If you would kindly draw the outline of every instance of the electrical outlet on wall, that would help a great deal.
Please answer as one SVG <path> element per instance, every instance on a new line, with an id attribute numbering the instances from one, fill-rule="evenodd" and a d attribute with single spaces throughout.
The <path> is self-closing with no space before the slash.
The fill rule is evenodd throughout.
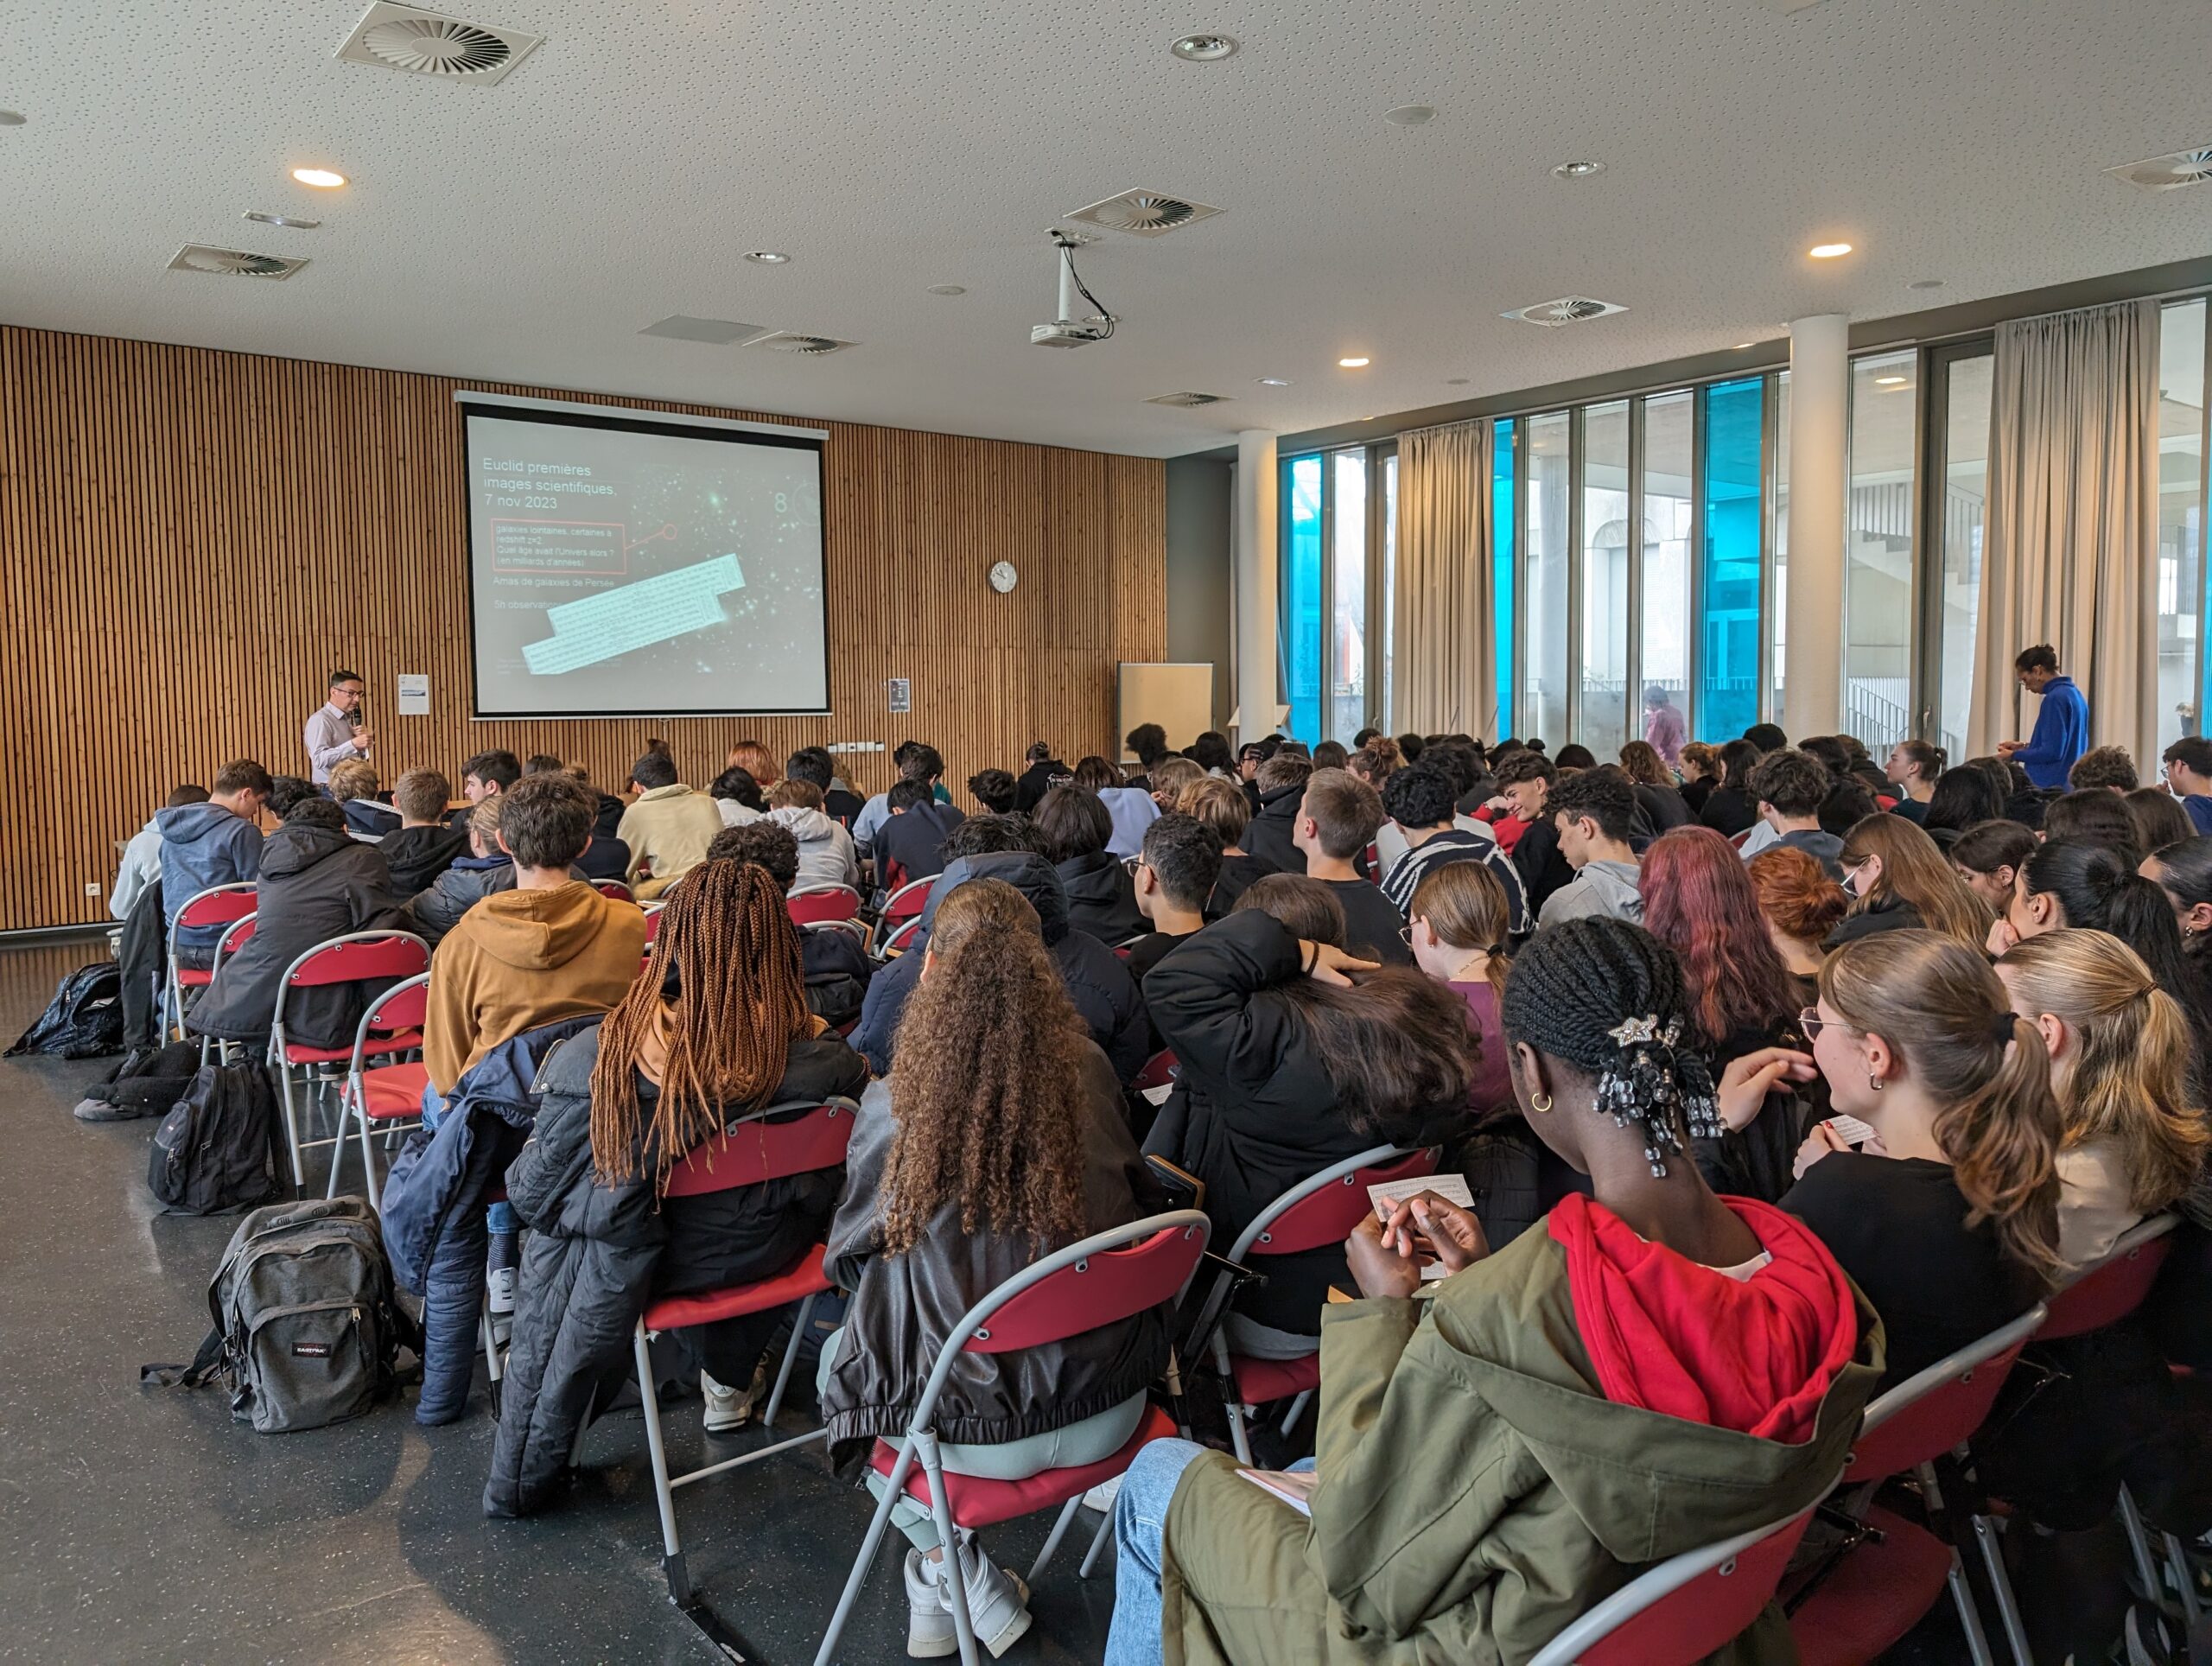
<path id="1" fill-rule="evenodd" d="M 102 887 L 99 882 L 95 881 L 87 881 L 85 886 L 85 895 L 96 897 L 102 893 Z"/>

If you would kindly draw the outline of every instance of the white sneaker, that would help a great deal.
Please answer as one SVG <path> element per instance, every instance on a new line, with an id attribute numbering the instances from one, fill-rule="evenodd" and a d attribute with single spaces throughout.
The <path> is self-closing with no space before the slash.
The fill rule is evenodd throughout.
<path id="1" fill-rule="evenodd" d="M 512 1267 L 490 1269 L 487 1275 L 487 1303 L 489 1311 L 495 1318 L 512 1316 L 516 1307 L 517 1269 Z"/>
<path id="2" fill-rule="evenodd" d="M 742 1428 L 750 1421 L 753 1408 L 752 1389 L 741 1390 L 721 1384 L 702 1371 L 699 1379 L 705 1401 L 703 1427 L 707 1433 L 729 1432 Z"/>
<path id="3" fill-rule="evenodd" d="M 925 1659 L 955 1655 L 958 1648 L 956 1624 L 944 1600 L 939 1578 L 941 1565 L 927 1561 L 920 1552 L 909 1548 L 903 1561 L 910 1612 L 907 1651 L 909 1657 Z"/>
<path id="4" fill-rule="evenodd" d="M 1032 1618 L 1026 1606 L 1029 1589 L 1019 1577 L 995 1564 L 976 1542 L 972 1534 L 963 1532 L 958 1548 L 960 1565 L 964 1574 L 967 1605 L 972 1629 L 978 1642 L 995 1658 L 1002 1655 L 1030 1629 Z M 942 1595 L 950 1617 L 950 1593 L 948 1586 Z M 941 1563 L 938 1569 L 941 1580 L 949 1570 Z"/>
<path id="5" fill-rule="evenodd" d="M 1095 1485 L 1085 1492 L 1083 1498 L 1084 1506 L 1104 1515 L 1112 1515 L 1124 1477 L 1116 1475 Z"/>

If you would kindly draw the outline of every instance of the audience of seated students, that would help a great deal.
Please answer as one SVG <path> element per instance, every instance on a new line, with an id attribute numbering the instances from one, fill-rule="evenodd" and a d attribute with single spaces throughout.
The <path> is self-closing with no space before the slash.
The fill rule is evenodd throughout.
<path id="1" fill-rule="evenodd" d="M 982 878 L 953 888 L 939 909 L 900 1030 L 909 1036 L 887 1078 L 868 1087 L 848 1159 L 849 1179 L 830 1231 L 827 1275 L 853 1294 L 843 1327 L 823 1345 L 818 1388 L 834 1458 L 856 1459 L 878 1439 L 897 1443 L 906 1430 L 938 1349 L 957 1317 L 999 1283 L 1067 1243 L 1156 1213 L 1165 1202 L 1129 1133 L 1115 1069 L 1088 1034 L 1040 938 L 1040 917 L 1020 890 Z M 1013 1481 L 1051 1467 L 1096 1462 L 1128 1443 L 1146 1412 L 1148 1386 L 1168 1359 L 1166 1316 L 1157 1309 L 1061 1343 L 989 1356 L 967 1355 L 947 1379 L 934 1419 L 945 1470 Z M 927 1511 L 902 1500 L 891 1518 L 913 1546 L 906 1561 L 910 1655 L 950 1654 L 954 1628 L 942 1582 L 954 1576 Z M 1026 1589 L 963 1532 L 956 1555 L 977 1640 L 996 1657 L 1029 1627 Z"/>
<path id="2" fill-rule="evenodd" d="M 1686 743 L 1681 749 L 1679 768 L 1681 781 L 1678 790 L 1694 820 L 1700 818 L 1708 798 L 1719 783 L 1719 748 L 1707 743 L 1693 741 Z"/>
<path id="3" fill-rule="evenodd" d="M 1508 895 L 1510 928 L 1516 937 L 1530 930 L 1533 915 L 1516 864 L 1493 837 L 1457 826 L 1453 779 L 1440 766 L 1424 762 L 1393 774 L 1382 797 L 1385 811 L 1409 846 L 1407 854 L 1389 868 L 1381 881 L 1383 893 L 1402 917 L 1408 915 L 1413 893 L 1431 871 L 1452 862 L 1478 861 L 1489 865 Z"/>
<path id="4" fill-rule="evenodd" d="M 1770 941 L 1792 980 L 1798 1009 L 1811 1006 L 1815 997 L 1815 979 L 1827 952 L 1824 941 L 1849 910 L 1850 895 L 1808 854 L 1785 846 L 1766 850 L 1744 865 L 1753 886 Z"/>
<path id="5" fill-rule="evenodd" d="M 2136 788 L 2123 796 L 2136 828 L 2136 848 L 2147 853 L 2196 836 L 2195 828 L 2181 803 L 2162 786 Z"/>
<path id="6" fill-rule="evenodd" d="M 963 811 L 934 798 L 932 780 L 907 777 L 894 784 L 887 796 L 889 814 L 877 826 L 872 843 L 878 887 L 887 893 L 913 881 L 934 877 L 944 869 L 944 842 L 966 818 Z"/>
<path id="7" fill-rule="evenodd" d="M 1184 941 L 1147 976 L 1144 992 L 1155 1027 L 1180 1064 L 1179 1082 L 1146 1139 L 1146 1148 L 1203 1182 L 1215 1241 L 1226 1246 L 1282 1192 L 1323 1168 L 1377 1145 L 1444 1143 L 1468 1129 L 1477 1052 L 1461 997 L 1410 967 L 1376 967 L 1342 950 L 1342 907 L 1323 884 L 1302 875 L 1272 875 L 1251 887 L 1231 914 Z M 1326 1287 L 1344 1277 L 1342 1249 L 1334 1245 L 1269 1259 L 1266 1282 L 1240 1292 L 1227 1333 L 1236 1351 L 1274 1358 L 1312 1354 Z"/>
<path id="8" fill-rule="evenodd" d="M 767 806 L 762 788 L 755 778 L 741 766 L 731 765 L 716 776 L 708 789 L 724 828 L 740 826 L 766 817 Z"/>
<path id="9" fill-rule="evenodd" d="M 1634 922 L 1642 917 L 1638 859 L 1629 841 L 1634 828 L 1638 799 L 1631 779 L 1619 766 L 1607 766 L 1581 770 L 1554 781 L 1548 787 L 1544 812 L 1556 829 L 1560 852 L 1576 876 L 1547 899 L 1537 918 L 1540 930 L 1570 919 L 1600 915 Z"/>
<path id="10" fill-rule="evenodd" d="M 785 778 L 810 783 L 822 793 L 822 811 L 849 832 L 865 806 L 864 801 L 836 776 L 834 758 L 824 747 L 805 747 L 790 755 L 785 765 Z"/>
<path id="11" fill-rule="evenodd" d="M 255 881 L 260 874 L 264 839 L 257 822 L 274 788 L 274 780 L 259 763 L 240 759 L 222 766 L 206 800 L 166 807 L 154 817 L 160 834 L 160 882 L 164 929 L 172 928 L 179 911 L 198 893 L 223 885 Z M 188 927 L 175 932 L 176 958 L 186 967 L 204 969 L 211 964 L 221 927 Z"/>
<path id="12" fill-rule="evenodd" d="M 1055 757 L 1049 743 L 1039 740 L 1027 749 L 1025 759 L 1025 767 L 1016 782 L 1014 809 L 1023 814 L 1033 812 L 1052 786 L 1071 784 L 1072 773 L 1065 764 Z"/>
<path id="13" fill-rule="evenodd" d="M 1989 775 L 2003 799 L 2002 815 L 2040 830 L 2046 804 L 2058 795 L 2058 789 L 2043 789 L 2033 783 L 2025 767 L 2014 760 L 1994 756 L 1968 760 Z"/>
<path id="14" fill-rule="evenodd" d="M 2212 741 L 2201 736 L 2189 736 L 2171 743 L 2161 755 L 2164 780 L 2181 803 L 2198 834 L 2212 834 Z"/>
<path id="15" fill-rule="evenodd" d="M 287 970 L 297 957 L 335 936 L 386 926 L 405 929 L 400 899 L 391 890 L 388 865 L 376 846 L 351 838 L 341 808 L 319 795 L 298 802 L 261 847 L 254 932 L 221 966 L 187 1021 L 192 1032 L 227 1040 L 257 1044 L 269 1037 Z M 327 1049 L 350 1046 L 372 989 L 359 982 L 310 985 L 291 991 L 284 1005 L 289 1042 Z"/>
<path id="16" fill-rule="evenodd" d="M 969 777 L 966 786 L 983 814 L 1004 815 L 1013 811 L 1016 789 L 1015 779 L 1008 771 L 988 767 Z"/>
<path id="17" fill-rule="evenodd" d="M 1219 874 L 1205 910 L 1211 919 L 1229 913 L 1244 891 L 1266 874 L 1262 864 L 1242 846 L 1250 817 L 1249 801 L 1241 788 L 1233 783 L 1209 777 L 1186 788 L 1178 804 L 1179 811 L 1206 823 L 1222 842 L 1223 852 Z"/>
<path id="18" fill-rule="evenodd" d="M 1120 944 L 1143 932 L 1145 918 L 1137 906 L 1131 873 L 1106 848 L 1113 830 L 1110 817 L 1096 794 L 1080 785 L 1055 786 L 1039 804 L 1033 820 L 1046 857 L 1052 862 L 1065 894 L 1068 924 L 1110 946 Z"/>
<path id="19" fill-rule="evenodd" d="M 1236 759 L 1224 734 L 1218 731 L 1207 730 L 1197 736 L 1183 754 L 1197 765 L 1204 773 L 1225 780 L 1233 779 L 1236 774 Z"/>
<path id="20" fill-rule="evenodd" d="M 1445 864 L 1428 875 L 1414 893 L 1409 932 L 1413 958 L 1424 973 L 1443 982 L 1463 1000 L 1478 1052 L 1471 1090 L 1471 1105 L 1478 1120 L 1514 1108 L 1499 1010 L 1501 990 L 1509 967 L 1506 894 L 1494 874 L 1484 863 Z"/>
<path id="21" fill-rule="evenodd" d="M 468 812 L 474 804 L 513 785 L 523 776 L 522 763 L 512 751 L 498 748 L 483 751 L 465 760 L 461 770 L 463 807 L 454 811 L 448 819 L 455 830 L 465 831 Z"/>
<path id="22" fill-rule="evenodd" d="M 783 770 L 772 751 L 758 738 L 745 738 L 729 747 L 725 761 L 726 767 L 740 768 L 747 772 L 764 795 L 782 778 Z"/>
<path id="23" fill-rule="evenodd" d="M 858 889 L 861 879 L 853 836 L 827 814 L 821 789 L 793 771 L 768 794 L 768 819 L 791 833 L 798 847 L 798 889 L 839 885 Z"/>
<path id="24" fill-rule="evenodd" d="M 2101 787 L 2066 792 L 2047 803 L 2040 831 L 2046 841 L 2076 840 L 2102 845 L 2122 855 L 2131 868 L 2140 863 L 2145 852 L 2139 845 L 2135 819 L 2120 796 Z"/>
<path id="25" fill-rule="evenodd" d="M 1947 850 L 1953 869 L 1967 887 L 1999 918 L 2008 910 L 2015 890 L 2018 868 L 2041 843 L 2035 833 L 2019 823 L 1999 817 L 1974 823 L 1954 835 Z"/>
<path id="26" fill-rule="evenodd" d="M 630 848 L 630 862 L 625 876 L 639 901 L 656 898 L 704 858 L 705 849 L 725 823 L 714 798 L 679 781 L 677 766 L 668 752 L 648 750 L 632 765 L 630 779 L 637 792 L 618 827 L 618 836 Z"/>
<path id="27" fill-rule="evenodd" d="M 1143 978 L 1177 944 L 1203 928 L 1205 901 L 1212 893 L 1221 868 L 1222 843 L 1218 834 L 1207 823 L 1179 813 L 1161 816 L 1147 829 L 1133 879 L 1136 906 L 1152 929 L 1128 944 L 1124 963 L 1141 989 Z"/>
<path id="28" fill-rule="evenodd" d="M 457 859 L 426 887 L 406 901 L 403 928 L 421 936 L 435 948 L 469 909 L 486 896 L 513 887 L 516 880 L 514 861 L 499 843 L 498 830 L 505 794 L 480 801 L 471 811 L 468 832 L 470 855 Z M 569 876 L 581 880 L 587 876 L 580 865 L 570 865 Z"/>
<path id="29" fill-rule="evenodd" d="M 1325 885 L 1337 898 L 1346 917 L 1345 945 L 1357 957 L 1387 964 L 1412 964 L 1414 958 L 1403 934 L 1405 921 L 1376 884 L 1360 876 L 1355 866 L 1384 819 L 1381 798 L 1372 787 L 1341 768 L 1317 768 L 1308 778 L 1294 825 L 1294 842 L 1303 857 L 1306 874 Z"/>
<path id="30" fill-rule="evenodd" d="M 1147 775 L 1151 798 L 1157 811 L 1163 815 L 1175 812 L 1187 790 L 1198 782 L 1209 778 L 1207 773 L 1190 757 L 1172 754 L 1159 760 Z"/>
<path id="31" fill-rule="evenodd" d="M 562 773 L 526 777 L 502 793 L 497 838 L 514 863 L 514 886 L 487 897 L 461 917 L 432 957 L 423 1057 L 431 1093 L 442 1099 L 488 1051 L 529 1029 L 564 1019 L 607 1010 L 620 1000 L 637 976 L 645 942 L 645 918 L 636 906 L 602 896 L 588 881 L 570 878 L 569 868 L 586 849 L 595 811 L 591 791 Z"/>
<path id="32" fill-rule="evenodd" d="M 2067 785 L 2069 792 L 2103 790 L 2123 795 L 2136 790 L 2141 785 L 2136 765 L 2127 748 L 2114 744 L 2092 747 L 2076 759 L 2067 773 Z"/>
<path id="33" fill-rule="evenodd" d="M 1916 824 L 1924 823 L 1936 782 L 1945 770 L 1946 754 L 1942 748 L 1922 740 L 1904 740 L 1893 745 L 1883 769 L 1895 800 L 1894 813 Z"/>
<path id="34" fill-rule="evenodd" d="M 1631 741 L 1620 748 L 1619 766 L 1633 784 L 1636 800 L 1653 833 L 1661 833 L 1692 823 L 1696 817 L 1677 787 L 1673 773 L 1661 760 L 1656 749 L 1645 741 Z"/>
<path id="35" fill-rule="evenodd" d="M 674 1167 L 724 1130 L 775 1106 L 772 1121 L 785 1121 L 833 1097 L 858 1098 L 868 1083 L 867 1065 L 808 1010 L 799 970 L 799 944 L 775 879 L 749 863 L 709 858 L 671 889 L 648 962 L 602 1023 L 562 1043 L 543 1064 L 532 1137 L 507 1171 L 508 1201 L 532 1233 L 524 1253 L 486 1508 L 495 1516 L 526 1514 L 555 1493 L 595 1386 L 629 1363 L 631 1327 L 648 1300 L 778 1276 L 823 1241 L 843 1180 L 837 1168 L 692 1196 L 664 1197 Z M 732 1431 L 750 1420 L 755 1368 L 788 1307 L 673 1332 L 676 1349 L 699 1370 L 707 1432 Z"/>
<path id="36" fill-rule="evenodd" d="M 1707 795 L 1698 817 L 1702 824 L 1732 838 L 1755 830 L 1758 824 L 1757 804 L 1749 790 L 1751 772 L 1765 754 L 1748 736 L 1723 744 L 1718 754 L 1719 776 Z"/>
<path id="37" fill-rule="evenodd" d="M 1073 785 L 1095 793 L 1108 811 L 1113 828 L 1106 850 L 1117 859 L 1135 856 L 1141 847 L 1144 830 L 1162 812 L 1148 782 L 1143 786 L 1124 784 L 1120 767 L 1103 757 L 1090 755 L 1077 761 Z M 1154 766 L 1169 761 L 1166 754 L 1154 756 Z"/>
<path id="38" fill-rule="evenodd" d="M 333 800 L 340 804 L 350 830 L 359 837 L 377 841 L 401 826 L 401 815 L 394 807 L 378 799 L 380 784 L 374 765 L 357 757 L 332 766 L 327 789 Z"/>
<path id="39" fill-rule="evenodd" d="M 1306 779 L 1313 771 L 1310 758 L 1283 747 L 1266 760 L 1252 778 L 1258 798 L 1244 840 L 1245 847 L 1268 871 L 1296 874 L 1304 872 L 1304 856 L 1295 845 L 1294 827 Z"/>
<path id="40" fill-rule="evenodd" d="M 900 743 L 892 755 L 897 780 L 915 780 L 925 784 L 931 801 L 937 801 L 944 767 L 943 758 L 935 748 L 912 739 Z M 872 855 L 877 833 L 890 814 L 888 790 L 868 797 L 849 830 L 858 852 L 863 857 Z M 943 801 L 950 804 L 948 794 Z"/>
<path id="41" fill-rule="evenodd" d="M 1044 942 L 1077 1010 L 1123 1083 L 1135 1078 L 1154 1051 L 1152 1029 L 1136 983 L 1109 946 L 1070 924 L 1065 890 L 1058 874 L 1039 850 L 1040 835 L 1026 817 L 969 817 L 946 842 L 947 868 L 931 890 L 912 947 L 876 972 L 869 982 L 863 1014 L 849 1038 L 879 1076 L 892 1069 L 900 1014 L 918 978 L 938 910 L 959 886 L 976 877 L 1001 878 L 1026 895 L 1039 917 Z"/>
<path id="42" fill-rule="evenodd" d="M 1531 1128 L 1592 1186 L 1494 1255 L 1467 1214 L 1427 1195 L 1402 1203 L 1387 1224 L 1365 1220 L 1351 1243 L 1360 1300 L 1322 1307 L 1319 1476 L 1309 1518 L 1237 1475 L 1234 1461 L 1180 1441 L 1147 1447 L 1123 1482 L 1116 1505 L 1118 1571 L 1108 1666 L 1177 1659 L 1524 1661 L 1643 1564 L 1765 1524 L 1819 1498 L 1845 1459 L 1878 1370 L 1880 1325 L 1817 1238 L 1779 1209 L 1712 1194 L 1682 1151 L 1713 1122 L 1712 1086 L 1695 1049 L 1670 1045 L 1689 1025 L 1681 976 L 1668 951 L 1632 925 L 1588 918 L 1539 936 L 1517 961 L 1503 1002 L 1516 1093 Z M 1424 1239 L 1451 1274 L 1426 1301 L 1414 1246 Z M 1631 1345 L 1618 1315 L 1631 1301 L 1643 1324 Z M 1777 1610 L 1758 1633 L 1787 1650 Z"/>
<path id="43" fill-rule="evenodd" d="M 1986 941 L 1994 916 L 1993 909 L 1960 877 L 1935 842 L 1921 828 L 1901 817 L 1878 812 L 1865 817 L 1850 830 L 1838 858 L 1852 901 L 1849 912 L 1827 940 L 1830 950 L 1865 936 L 1891 930 L 1926 928 L 1952 938 L 1970 948 L 1980 948 Z"/>
<path id="44" fill-rule="evenodd" d="M 399 825 L 379 842 L 378 849 L 388 865 L 394 893 L 410 897 L 432 883 L 453 862 L 467 854 L 471 847 L 466 821 L 456 828 L 447 820 L 451 789 L 447 779 L 435 769 L 417 768 L 404 773 L 394 785 L 393 800 L 401 817 Z"/>
<path id="45" fill-rule="evenodd" d="M 1782 1201 L 1818 1234 L 1882 1317 L 1888 1341 L 1885 1383 L 1899 1383 L 1997 1328 L 2042 1298 L 2060 1270 L 2057 1214 L 2059 1119 L 2045 1051 L 2032 1027 L 2022 1028 L 2004 985 L 1983 955 L 1934 932 L 1896 932 L 1860 939 L 1835 952 L 1822 966 L 1812 1052 L 1837 1112 L 1868 1124 L 1880 1151 L 1853 1152 L 1828 1122 L 1815 1123 L 1799 1154 L 1800 1180 Z M 1758 1113 L 1757 1081 L 1723 1084 L 1722 1117 L 1736 1128 Z"/>
<path id="46" fill-rule="evenodd" d="M 140 897 L 150 888 L 160 887 L 162 874 L 162 836 L 158 811 L 127 843 L 118 862 L 117 877 L 109 899 L 110 915 L 118 920 L 127 920 Z M 193 783 L 177 786 L 164 802 L 164 810 L 210 802 L 209 789 Z"/>
<path id="47" fill-rule="evenodd" d="M 1800 848 L 1814 856 L 1839 883 L 1843 876 L 1836 859 L 1843 843 L 1840 836 L 1823 829 L 1820 817 L 1822 804 L 1836 785 L 1835 778 L 1815 757 L 1802 750 L 1786 750 L 1764 757 L 1751 772 L 1748 789 L 1757 803 L 1762 824 L 1738 849 L 1746 861 L 1763 849 L 1778 844 Z"/>

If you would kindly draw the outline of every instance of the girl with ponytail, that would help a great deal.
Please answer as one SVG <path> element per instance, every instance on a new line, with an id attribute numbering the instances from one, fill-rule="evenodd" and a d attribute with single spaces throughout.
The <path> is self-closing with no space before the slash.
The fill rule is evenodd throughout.
<path id="1" fill-rule="evenodd" d="M 2038 1036 L 2018 1019 L 2006 989 L 1981 954 L 1931 931 L 1882 932 L 1842 947 L 1822 967 L 1816 1008 L 1807 1016 L 1815 1063 L 1828 1084 L 1834 1110 L 1868 1125 L 1874 1137 L 1855 1152 L 1831 1122 L 1818 1123 L 1799 1153 L 1801 1178 L 1782 1203 L 1814 1227 L 1883 1317 L 1889 1340 L 1888 1381 L 1901 1381 L 2019 1314 L 2046 1290 L 2062 1269 L 2057 1217 L 2059 1120 L 2047 1055 Z"/>

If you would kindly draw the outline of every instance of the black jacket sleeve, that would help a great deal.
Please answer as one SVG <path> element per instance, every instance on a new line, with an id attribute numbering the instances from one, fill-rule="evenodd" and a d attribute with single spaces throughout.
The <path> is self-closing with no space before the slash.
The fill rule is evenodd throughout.
<path id="1" fill-rule="evenodd" d="M 1253 909 L 1234 914 L 1184 939 L 1145 979 L 1144 993 L 1152 1021 L 1186 1073 L 1227 1097 L 1263 1086 L 1274 1077 L 1293 1038 L 1289 1017 L 1276 1002 L 1255 999 L 1269 989 L 1302 975 L 1299 942 L 1287 927 L 1262 910 Z"/>

